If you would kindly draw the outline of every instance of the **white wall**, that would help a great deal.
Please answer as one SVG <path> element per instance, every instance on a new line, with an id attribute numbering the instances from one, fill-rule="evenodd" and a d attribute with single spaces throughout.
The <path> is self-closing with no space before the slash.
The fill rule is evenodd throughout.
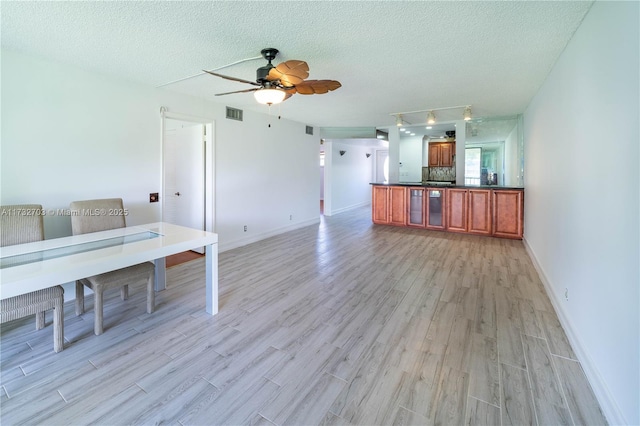
<path id="1" fill-rule="evenodd" d="M 640 382 L 639 272 L 640 247 L 639 74 L 639 28 L 640 4 L 636 2 L 601 2 L 597 0 L 524 114 L 524 130 L 526 171 L 525 238 L 533 258 L 537 263 L 563 325 L 611 424 L 640 424 Z M 568 289 L 568 302 L 563 296 Z"/>
<path id="2" fill-rule="evenodd" d="M 413 137 L 401 137 L 399 143 L 399 160 L 401 164 L 399 170 L 399 178 L 401 182 L 420 182 L 422 179 L 422 165 L 423 149 L 422 136 L 415 136 Z"/>
<path id="3" fill-rule="evenodd" d="M 216 229 L 222 251 L 291 229 L 319 222 L 318 203 L 318 158 L 317 139 L 304 133 L 306 125 L 266 115 L 244 110 L 244 122 L 225 119 L 225 105 L 92 73 L 10 51 L 2 50 L 1 203 L 40 203 L 47 209 L 66 208 L 72 200 L 121 196 L 131 212 L 127 220 L 131 225 L 161 220 L 161 203 L 148 203 L 149 192 L 162 192 L 160 107 L 165 106 L 171 112 L 212 118 L 215 122 Z M 46 238 L 70 235 L 70 221 L 67 216 L 45 217 Z"/>
<path id="4" fill-rule="evenodd" d="M 515 126 L 506 139 L 504 145 L 504 154 L 506 167 L 504 167 L 504 180 L 503 184 L 507 186 L 518 186 L 518 171 L 520 162 L 518 156 L 518 126 Z"/>
<path id="5" fill-rule="evenodd" d="M 324 214 L 328 216 L 366 205 L 371 204 L 371 189 L 374 155 L 374 148 L 345 140 L 336 139 L 325 141 L 325 189 Z M 340 155 L 340 150 L 345 151 L 345 155 Z M 367 158 L 366 153 L 372 154 Z"/>

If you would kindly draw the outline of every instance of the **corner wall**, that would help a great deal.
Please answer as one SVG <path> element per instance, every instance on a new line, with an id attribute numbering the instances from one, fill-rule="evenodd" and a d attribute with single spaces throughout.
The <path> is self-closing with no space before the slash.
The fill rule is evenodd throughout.
<path id="1" fill-rule="evenodd" d="M 566 331 L 608 419 L 611 424 L 640 424 L 640 369 L 640 290 L 640 215 L 639 54 L 639 28 L 640 4 L 636 2 L 602 2 L 596 1 L 524 114 L 524 130 L 526 171 L 525 240 Z"/>
<path id="2" fill-rule="evenodd" d="M 373 180 L 373 174 L 374 148 L 349 141 L 335 139 L 333 140 L 325 140 L 325 191 L 324 214 L 328 216 L 370 204 L 371 200 L 371 189 L 370 184 Z M 340 155 L 340 151 L 344 151 L 344 155 Z M 368 158 L 365 154 L 371 154 Z"/>

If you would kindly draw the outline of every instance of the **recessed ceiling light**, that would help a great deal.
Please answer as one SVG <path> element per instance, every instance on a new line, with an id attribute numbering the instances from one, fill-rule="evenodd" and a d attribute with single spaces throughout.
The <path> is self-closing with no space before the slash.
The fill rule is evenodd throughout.
<path id="1" fill-rule="evenodd" d="M 412 133 L 409 135 L 414 136 L 415 136 L 415 133 Z"/>
<path id="2" fill-rule="evenodd" d="M 403 128 L 398 129 L 401 131 L 405 131 L 407 129 Z"/>
<path id="3" fill-rule="evenodd" d="M 432 130 L 432 126 L 426 126 L 426 129 L 430 130 L 431 128 Z"/>
<path id="4" fill-rule="evenodd" d="M 405 131 L 406 134 L 410 134 L 411 132 L 408 130 Z"/>

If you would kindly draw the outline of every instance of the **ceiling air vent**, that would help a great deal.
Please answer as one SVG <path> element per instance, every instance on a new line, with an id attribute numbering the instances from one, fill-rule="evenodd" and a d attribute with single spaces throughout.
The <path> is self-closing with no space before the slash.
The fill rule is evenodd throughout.
<path id="1" fill-rule="evenodd" d="M 313 127 L 307 125 L 306 128 L 305 133 L 308 135 L 313 135 Z"/>
<path id="2" fill-rule="evenodd" d="M 227 119 L 231 119 L 239 121 L 243 121 L 243 112 L 242 110 L 226 106 L 226 117 Z"/>

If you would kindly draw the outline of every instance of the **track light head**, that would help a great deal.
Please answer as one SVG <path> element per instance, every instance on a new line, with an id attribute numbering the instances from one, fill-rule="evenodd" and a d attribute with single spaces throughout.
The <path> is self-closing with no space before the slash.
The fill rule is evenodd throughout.
<path id="1" fill-rule="evenodd" d="M 472 116 L 472 114 L 470 106 L 466 106 L 464 110 L 463 117 L 464 120 L 467 121 L 471 120 Z"/>
<path id="2" fill-rule="evenodd" d="M 402 116 L 403 115 L 399 114 L 396 117 L 396 125 L 397 127 L 401 127 L 403 123 Z"/>
<path id="3" fill-rule="evenodd" d="M 433 111 L 429 111 L 427 115 L 427 123 L 430 124 L 435 124 L 436 119 L 434 114 Z"/>

